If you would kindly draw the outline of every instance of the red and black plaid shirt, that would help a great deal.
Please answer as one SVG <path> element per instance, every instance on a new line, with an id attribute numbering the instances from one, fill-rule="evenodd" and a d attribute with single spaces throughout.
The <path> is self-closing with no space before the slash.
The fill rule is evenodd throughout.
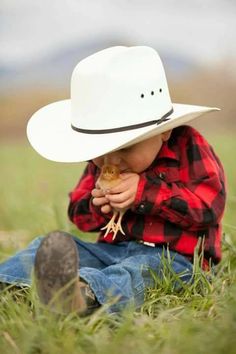
<path id="1" fill-rule="evenodd" d="M 225 205 L 225 178 L 223 168 L 218 158 L 209 144 L 196 130 L 188 126 L 182 126 L 174 129 L 168 142 L 164 143 L 156 158 L 150 167 L 141 173 L 134 206 L 124 214 L 122 225 L 125 236 L 119 232 L 113 242 L 111 233 L 104 239 L 102 231 L 98 241 L 103 242 L 116 243 L 121 241 L 140 240 L 161 245 L 168 245 L 169 249 L 176 251 L 192 260 L 195 248 L 199 238 L 204 239 L 204 257 L 206 261 L 210 260 L 214 263 L 218 263 L 221 258 L 221 221 Z M 68 211 L 70 220 L 76 224 L 78 228 L 84 231 L 97 231 L 108 222 L 108 216 L 101 213 L 99 208 L 94 206 L 91 201 L 91 191 L 94 187 L 100 171 L 93 163 L 89 162 L 77 186 L 70 194 L 70 202 Z"/>

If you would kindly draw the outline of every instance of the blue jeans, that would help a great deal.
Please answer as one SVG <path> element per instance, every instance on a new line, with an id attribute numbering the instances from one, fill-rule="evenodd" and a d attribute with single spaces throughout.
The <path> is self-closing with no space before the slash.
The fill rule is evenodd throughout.
<path id="1" fill-rule="evenodd" d="M 73 236 L 79 252 L 79 264 L 78 266 L 80 278 L 86 281 L 90 286 L 100 304 L 104 304 L 110 299 L 115 297 L 118 300 L 110 306 L 109 312 L 118 312 L 127 305 L 131 305 L 137 308 L 143 305 L 145 289 L 154 285 L 154 279 L 149 269 L 153 270 L 160 278 L 162 275 L 163 263 L 163 259 L 168 259 L 168 252 L 161 247 L 152 247 L 133 241 L 114 244 L 84 242 Z M 17 253 L 7 260 L 0 264 L 0 282 L 24 286 L 30 286 L 35 255 L 43 237 L 38 237 L 31 242 L 27 248 Z M 190 282 L 192 275 L 192 263 L 183 256 L 173 251 L 169 251 L 169 255 L 171 259 L 171 267 L 176 274 L 178 274 L 182 282 Z"/>

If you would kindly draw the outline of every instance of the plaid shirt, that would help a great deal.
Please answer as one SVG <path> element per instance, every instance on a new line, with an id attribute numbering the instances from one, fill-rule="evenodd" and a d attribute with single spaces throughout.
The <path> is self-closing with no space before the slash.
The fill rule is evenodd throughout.
<path id="1" fill-rule="evenodd" d="M 187 126 L 182 126 L 174 129 L 168 142 L 163 143 L 162 147 L 151 166 L 140 174 L 140 179 L 133 208 L 126 212 L 122 220 L 122 226 L 126 236 L 119 232 L 113 242 L 111 233 L 105 239 L 101 231 L 98 241 L 103 242 L 115 243 L 123 241 L 140 240 L 165 246 L 193 260 L 194 250 L 200 237 L 204 240 L 204 258 L 207 263 L 210 259 L 214 263 L 218 263 L 221 258 L 221 236 L 222 230 L 221 221 L 225 205 L 225 180 L 223 168 L 212 148 L 202 136 L 194 128 Z M 70 194 L 70 202 L 68 212 L 70 220 L 76 224 L 78 228 L 84 231 L 98 231 L 108 222 L 110 215 L 102 214 L 99 207 L 95 207 L 92 203 L 91 194 L 100 171 L 93 163 L 89 162 L 77 186 Z"/>

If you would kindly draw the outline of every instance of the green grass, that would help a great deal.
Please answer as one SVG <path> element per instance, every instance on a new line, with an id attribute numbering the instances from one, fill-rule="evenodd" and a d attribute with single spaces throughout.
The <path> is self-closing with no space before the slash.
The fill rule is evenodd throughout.
<path id="1" fill-rule="evenodd" d="M 236 209 L 236 171 L 234 154 L 236 143 L 234 137 L 211 137 L 209 139 L 223 162 L 228 179 L 228 200 L 224 221 L 223 260 L 217 268 L 217 273 L 209 280 L 207 275 L 201 274 L 196 262 L 195 281 L 178 292 L 173 288 L 174 275 L 167 271 L 162 281 L 154 276 L 156 284 L 155 288 L 147 291 L 145 304 L 139 312 L 127 310 L 119 316 L 109 316 L 103 308 L 88 318 L 79 318 L 73 314 L 63 317 L 53 315 L 41 306 L 33 289 L 26 293 L 22 290 L 2 291 L 0 298 L 0 353 L 99 353 L 103 354 L 110 353 L 149 353 L 180 354 L 189 353 L 225 353 L 230 354 L 235 352 L 236 342 L 236 223 L 235 219 Z M 40 157 L 26 144 L 12 145 L 0 145 L 0 160 L 1 164 L 0 183 L 0 261 L 26 245 L 31 239 L 54 229 L 63 229 L 91 241 L 96 239 L 96 235 L 84 236 L 69 222 L 67 216 L 68 192 L 73 189 L 83 168 L 81 164 L 59 164 L 47 161 Z"/>

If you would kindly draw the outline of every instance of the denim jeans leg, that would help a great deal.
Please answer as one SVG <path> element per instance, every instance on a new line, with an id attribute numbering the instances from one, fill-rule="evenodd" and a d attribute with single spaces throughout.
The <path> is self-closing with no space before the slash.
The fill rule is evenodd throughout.
<path id="1" fill-rule="evenodd" d="M 0 283 L 14 284 L 20 286 L 30 286 L 32 283 L 32 273 L 34 265 L 35 257 L 37 251 L 44 236 L 41 236 L 36 238 L 24 249 L 18 252 L 0 264 Z M 82 267 L 87 266 L 98 269 L 101 269 L 119 260 L 115 254 L 120 252 L 114 252 L 114 246 L 107 244 L 85 242 L 71 235 L 73 237 L 79 252 L 79 258 L 80 262 L 78 265 L 78 269 Z M 124 247 L 119 246 L 118 249 L 123 249 Z"/>
<path id="2" fill-rule="evenodd" d="M 161 276 L 162 263 L 163 259 L 163 249 L 156 247 L 149 247 L 134 241 L 128 242 L 123 242 L 116 244 L 84 242 L 74 237 L 79 253 L 80 264 L 78 264 L 79 276 L 89 284 L 100 304 L 104 304 L 111 299 L 116 299 L 116 302 L 111 305 L 108 312 L 118 312 L 128 305 L 132 305 L 137 308 L 143 305 L 145 289 L 148 286 L 152 286 L 153 280 L 150 270 L 151 269 Z M 38 237 L 30 243 L 27 248 L 17 253 L 4 262 L 0 264 L 0 282 L 14 284 L 21 286 L 30 286 L 32 282 L 31 278 L 33 270 L 35 255 L 43 237 Z M 170 250 L 169 254 L 173 260 L 172 265 L 174 271 L 179 274 L 183 272 L 187 271 L 181 280 L 188 282 L 191 278 L 192 272 L 192 264 L 184 257 Z M 168 256 L 166 251 L 165 258 Z"/>
<path id="3" fill-rule="evenodd" d="M 40 236 L 35 239 L 29 244 L 27 248 L 18 252 L 7 260 L 0 264 L 0 282 L 3 283 L 13 284 L 21 286 L 30 286 L 32 282 L 32 273 L 34 262 L 36 252 L 40 244 L 43 237 Z"/>
<path id="4" fill-rule="evenodd" d="M 18 252 L 0 264 L 0 282 L 8 284 L 14 284 L 18 286 L 30 286 L 32 283 L 32 275 L 36 253 L 44 236 L 39 236 L 32 241 L 26 248 Z M 100 269 L 105 267 L 108 263 L 104 263 L 103 258 L 105 259 L 108 257 L 103 252 L 98 250 L 99 252 L 93 250 L 97 248 L 96 244 L 92 243 L 84 242 L 75 237 L 71 235 L 73 237 L 79 251 L 80 257 L 80 264 L 78 264 L 78 269 L 80 266 L 87 265 Z M 111 258 L 109 255 L 110 261 L 111 263 Z M 105 252 L 108 254 L 110 252 Z"/>
<path id="5" fill-rule="evenodd" d="M 135 242 L 127 242 L 125 256 L 120 255 L 120 260 L 115 263 L 100 270 L 88 267 L 82 267 L 80 271 L 81 277 L 88 282 L 100 303 L 103 304 L 112 299 L 118 299 L 115 303 L 110 306 L 109 312 L 118 312 L 127 305 L 131 305 L 137 308 L 143 304 L 145 291 L 146 287 L 153 286 L 154 282 L 150 270 L 151 269 L 160 276 L 163 265 L 163 257 L 168 257 L 167 253 L 163 254 L 163 248 L 154 247 L 154 248 L 142 245 Z M 192 264 L 184 257 L 174 252 L 169 252 L 170 256 L 172 260 L 171 264 L 173 271 L 180 274 L 184 273 L 182 281 L 187 282 L 191 280 L 192 272 Z M 114 244 L 114 252 L 116 248 Z"/>

